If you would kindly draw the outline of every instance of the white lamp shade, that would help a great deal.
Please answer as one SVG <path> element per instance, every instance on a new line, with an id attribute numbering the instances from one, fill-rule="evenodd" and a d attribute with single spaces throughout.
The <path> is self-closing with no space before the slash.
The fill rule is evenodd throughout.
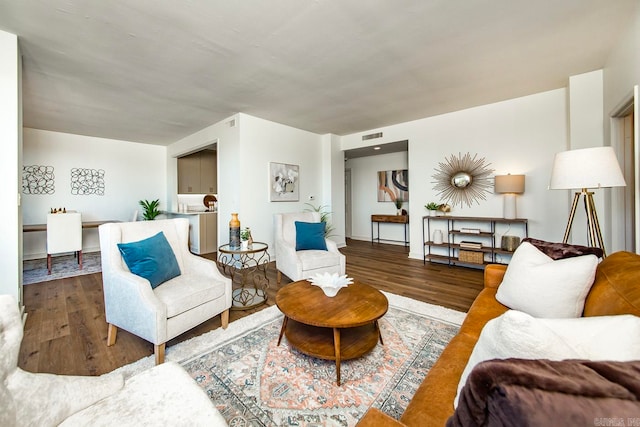
<path id="1" fill-rule="evenodd" d="M 496 175 L 494 183 L 495 187 L 494 186 L 495 193 L 502 194 L 520 194 L 524 192 L 525 186 L 525 175 L 513 175 L 510 174 L 506 175 Z"/>
<path id="2" fill-rule="evenodd" d="M 626 185 L 620 166 L 612 147 L 596 147 L 592 148 L 565 151 L 555 154 L 549 189 L 578 189 L 589 188 L 618 187 Z"/>

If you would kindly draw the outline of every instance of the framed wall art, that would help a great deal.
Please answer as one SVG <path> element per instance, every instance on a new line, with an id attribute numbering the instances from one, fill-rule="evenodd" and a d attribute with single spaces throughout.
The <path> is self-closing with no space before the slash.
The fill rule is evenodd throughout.
<path id="1" fill-rule="evenodd" d="M 299 165 L 294 165 L 281 163 L 271 162 L 269 166 L 269 199 L 272 202 L 287 201 L 299 201 Z"/>
<path id="2" fill-rule="evenodd" d="M 377 191 L 377 201 L 382 202 L 389 201 L 394 202 L 398 200 L 405 202 L 409 202 L 409 193 L 408 170 L 404 169 L 405 170 L 399 170 L 377 171 L 377 182 L 378 186 Z"/>

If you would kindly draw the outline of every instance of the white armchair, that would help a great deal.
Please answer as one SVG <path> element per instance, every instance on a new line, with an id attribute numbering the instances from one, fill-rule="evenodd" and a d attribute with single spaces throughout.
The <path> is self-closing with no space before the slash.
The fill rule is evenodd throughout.
<path id="1" fill-rule="evenodd" d="M 339 251 L 335 242 L 329 239 L 324 239 L 328 250 L 308 250 L 296 251 L 296 221 L 316 223 L 320 221 L 320 212 L 300 212 L 298 213 L 274 214 L 275 226 L 275 244 L 277 281 L 279 285 L 283 273 L 293 281 L 306 279 L 317 273 L 337 273 L 344 276 L 346 267 L 346 257 Z"/>
<path id="2" fill-rule="evenodd" d="M 47 214 L 47 232 L 46 237 L 47 259 L 47 264 L 48 274 L 51 274 L 52 264 L 52 255 L 67 252 L 74 252 L 77 257 L 80 271 L 82 268 L 82 224 L 81 213 L 77 212 L 68 212 L 64 213 Z"/>
<path id="3" fill-rule="evenodd" d="M 122 328 L 154 344 L 156 364 L 164 363 L 165 342 L 221 313 L 222 328 L 227 328 L 232 300 L 231 280 L 220 273 L 215 262 L 190 253 L 188 248 L 189 222 L 186 218 L 104 224 L 99 227 L 106 319 L 108 326 L 107 346 L 115 345 L 117 328 Z M 162 231 L 174 252 L 181 274 L 153 289 L 148 280 L 130 272 L 119 251 L 117 243 L 134 242 L 151 237 Z"/>

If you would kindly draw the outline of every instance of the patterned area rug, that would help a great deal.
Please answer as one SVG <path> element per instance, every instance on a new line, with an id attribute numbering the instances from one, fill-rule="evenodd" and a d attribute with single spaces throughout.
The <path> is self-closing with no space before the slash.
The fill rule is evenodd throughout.
<path id="1" fill-rule="evenodd" d="M 342 386 L 336 386 L 335 362 L 312 358 L 289 348 L 285 337 L 279 347 L 277 341 L 283 316 L 275 306 L 232 323 L 226 330 L 218 329 L 183 343 L 167 348 L 166 359 L 180 362 L 206 392 L 231 426 L 289 426 L 306 427 L 355 425 L 369 407 L 373 406 L 398 419 L 424 377 L 449 341 L 457 332 L 465 314 L 391 294 L 385 293 L 389 299 L 390 309 L 380 322 L 384 345 L 379 344 L 369 353 L 361 358 L 343 362 L 341 370 Z M 153 366 L 152 356 L 116 370 L 128 376 Z"/>
<path id="2" fill-rule="evenodd" d="M 282 316 L 255 330 L 183 365 L 203 388 L 231 426 L 354 426 L 371 405 L 379 408 L 392 417 L 399 418 L 419 385 L 448 342 L 457 332 L 457 326 L 397 309 L 392 307 L 380 322 L 384 345 L 378 345 L 364 357 L 342 362 L 342 386 L 336 386 L 336 370 L 334 362 L 312 358 L 290 348 L 284 338 L 281 345 L 277 346 Z"/>
<path id="3" fill-rule="evenodd" d="M 95 273 L 101 271 L 101 267 L 100 252 L 88 252 L 83 254 L 83 267 L 80 271 L 77 260 L 74 255 L 53 256 L 51 276 L 47 274 L 47 259 L 23 260 L 23 283 L 24 285 L 59 279 L 63 278 Z"/>

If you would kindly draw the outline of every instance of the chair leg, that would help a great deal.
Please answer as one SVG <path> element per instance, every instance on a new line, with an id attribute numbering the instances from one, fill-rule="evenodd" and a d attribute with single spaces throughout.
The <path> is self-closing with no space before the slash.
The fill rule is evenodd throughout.
<path id="1" fill-rule="evenodd" d="M 278 269 L 277 274 L 277 283 L 278 285 L 281 283 L 282 275 L 282 274 Z"/>
<path id="2" fill-rule="evenodd" d="M 52 259 L 51 254 L 47 254 L 47 263 L 48 275 L 52 274 L 51 273 L 52 263 Z"/>
<path id="3" fill-rule="evenodd" d="M 82 270 L 82 250 L 78 251 L 78 259 L 79 269 Z"/>
<path id="4" fill-rule="evenodd" d="M 223 329 L 225 329 L 227 328 L 229 323 L 229 319 L 230 309 L 227 309 L 221 313 L 221 324 Z"/>
<path id="5" fill-rule="evenodd" d="M 163 343 L 158 345 L 154 345 L 155 363 L 157 365 L 164 363 L 165 357 L 165 343 Z"/>
<path id="6" fill-rule="evenodd" d="M 108 324 L 107 346 L 112 346 L 115 344 L 117 335 L 117 330 L 118 330 L 116 326 L 112 324 Z"/>

